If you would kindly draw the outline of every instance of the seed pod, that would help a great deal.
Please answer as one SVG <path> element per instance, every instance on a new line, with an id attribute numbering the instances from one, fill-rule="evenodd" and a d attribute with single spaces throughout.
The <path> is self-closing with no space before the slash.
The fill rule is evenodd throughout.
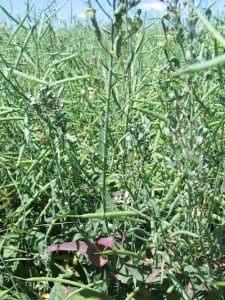
<path id="1" fill-rule="evenodd" d="M 101 40 L 101 32 L 99 28 L 100 27 L 95 27 L 94 29 L 94 33 L 99 41 Z"/>
<path id="2" fill-rule="evenodd" d="M 93 8 L 91 7 L 86 10 L 86 14 L 90 19 L 92 24 L 93 30 L 94 28 L 94 33 L 99 41 L 101 38 L 101 32 L 99 28 L 98 24 L 96 20 L 96 10 Z"/>
<path id="3" fill-rule="evenodd" d="M 120 3 L 118 7 L 116 9 L 114 13 L 115 16 L 119 18 L 122 17 L 123 14 L 126 13 L 127 9 L 127 5 L 124 3 Z"/>
<path id="4" fill-rule="evenodd" d="M 113 53 L 116 59 L 117 58 L 120 56 L 121 50 L 121 35 L 119 32 L 114 41 L 113 49 Z"/>
<path id="5" fill-rule="evenodd" d="M 122 23 L 122 16 L 126 13 L 128 8 L 126 4 L 121 2 L 115 10 L 114 13 L 114 25 L 116 25 L 117 29 L 117 30 L 121 27 Z"/>
<path id="6" fill-rule="evenodd" d="M 205 10 L 205 14 L 208 20 L 211 18 L 212 12 L 210 8 L 208 8 Z"/>
<path id="7" fill-rule="evenodd" d="M 140 0 L 131 0 L 130 3 L 130 8 L 132 8 L 139 4 L 140 2 Z"/>

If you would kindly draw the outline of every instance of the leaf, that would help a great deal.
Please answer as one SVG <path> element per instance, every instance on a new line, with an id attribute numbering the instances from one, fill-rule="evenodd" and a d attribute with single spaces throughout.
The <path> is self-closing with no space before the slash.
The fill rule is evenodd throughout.
<path id="1" fill-rule="evenodd" d="M 52 245 L 47 247 L 48 252 L 65 251 L 78 251 L 88 259 L 95 265 L 103 265 L 101 264 L 106 262 L 104 261 L 105 262 L 99 261 L 98 261 L 100 257 L 97 256 L 96 260 L 95 257 L 94 253 L 100 250 L 98 249 L 96 249 L 91 243 L 83 241 L 75 241 L 73 242 L 69 242 L 61 244 Z"/>
<path id="2" fill-rule="evenodd" d="M 100 249 L 95 246 L 96 245 L 91 244 L 87 251 L 84 255 L 87 259 L 89 259 L 94 266 L 98 267 L 102 267 L 107 264 L 108 260 L 103 258 L 99 255 L 94 254 L 98 252 L 99 252 Z"/>
<path id="3" fill-rule="evenodd" d="M 113 201 L 111 196 L 107 190 L 106 193 L 106 210 L 107 212 L 112 211 L 119 211 L 114 201 Z"/>
<path id="4" fill-rule="evenodd" d="M 194 295 L 194 291 L 193 286 L 191 282 L 187 282 L 189 283 L 186 285 L 186 289 L 187 295 L 191 298 L 189 299 L 193 299 Z"/>
<path id="5" fill-rule="evenodd" d="M 64 290 L 62 285 L 58 282 L 54 284 L 53 288 L 52 288 L 49 296 L 49 300 L 64 300 L 64 299 L 66 295 L 65 290 Z"/>
<path id="6" fill-rule="evenodd" d="M 3 250 L 3 258 L 6 259 L 12 258 L 16 258 L 17 254 L 17 247 L 13 245 L 9 244 L 9 245 L 6 246 L 8 247 L 4 247 Z"/>
<path id="7" fill-rule="evenodd" d="M 49 246 L 48 245 L 48 249 L 47 247 L 48 252 L 65 251 L 78 251 L 82 253 L 83 254 L 87 252 L 88 247 L 88 243 L 87 243 L 84 241 L 72 241 L 74 242 L 69 242 L 61 244 L 57 244 Z"/>
<path id="8" fill-rule="evenodd" d="M 121 259 L 122 266 L 119 272 L 117 273 L 111 273 L 111 277 L 115 278 L 115 279 L 123 284 L 129 284 L 129 282 L 135 279 L 136 280 L 142 282 L 144 282 L 144 277 L 145 275 L 142 271 L 142 273 L 136 268 L 131 266 L 132 262 L 129 258 L 129 260 L 127 260 L 122 263 L 122 261 Z"/>
<path id="9" fill-rule="evenodd" d="M 79 292 L 80 293 L 74 292 L 65 299 L 68 300 L 87 300 L 85 299 L 94 300 L 112 300 L 112 298 L 110 296 L 97 292 L 87 289 L 85 289 L 83 290 Z"/>
<path id="10" fill-rule="evenodd" d="M 58 251 L 78 251 L 88 259 L 93 265 L 98 267 L 102 267 L 107 264 L 108 260 L 103 258 L 95 253 L 100 252 L 100 248 L 96 245 L 104 246 L 111 249 L 114 249 L 110 247 L 115 247 L 113 242 L 111 239 L 107 238 L 102 238 L 97 241 L 97 245 L 94 244 L 89 242 L 83 241 L 82 240 L 78 241 L 69 242 L 61 244 L 50 245 L 47 249 L 50 253 Z"/>
<path id="11" fill-rule="evenodd" d="M 22 293 L 17 293 L 16 296 L 18 298 L 15 299 L 25 300 L 30 300 L 31 299 L 30 296 L 27 295 L 27 294 L 20 292 Z M 9 299 L 10 298 L 5 298 L 5 300 L 9 300 Z M 15 298 L 11 298 L 10 300 L 14 300 Z"/>
<path id="12" fill-rule="evenodd" d="M 155 278 L 161 274 L 161 268 L 156 268 L 148 277 L 145 282 L 146 283 L 152 283 L 155 279 Z"/>
<path id="13" fill-rule="evenodd" d="M 120 272 L 121 273 L 116 273 L 112 274 L 112 277 L 116 279 L 119 282 L 126 285 L 131 280 L 131 276 L 128 274 L 122 272 L 125 271 L 125 267 L 121 269 Z"/>
<path id="14" fill-rule="evenodd" d="M 110 195 L 108 191 L 106 191 L 106 198 L 105 196 L 106 204 L 106 212 L 120 212 L 118 208 L 117 207 L 117 206 Z M 103 210 L 103 205 L 101 205 L 100 208 L 95 211 L 95 213 L 103 213 L 104 209 Z M 102 185 L 102 182 L 99 182 L 100 185 Z"/>
<path id="15" fill-rule="evenodd" d="M 180 280 L 176 277 L 174 273 L 170 272 L 168 272 L 168 276 L 170 280 L 171 279 L 172 282 L 174 287 L 175 287 L 176 291 L 180 293 L 182 297 L 182 299 L 186 300 L 190 300 L 190 299 L 183 285 Z"/>
<path id="16" fill-rule="evenodd" d="M 75 289 L 75 287 L 67 286 L 64 285 L 59 282 L 55 282 L 53 287 L 49 295 L 49 300 L 65 300 L 69 293 L 73 293 Z M 64 275 L 63 273 L 62 277 L 63 279 L 63 275 Z"/>
<path id="17" fill-rule="evenodd" d="M 129 275 L 130 276 L 134 279 L 138 280 L 136 281 L 144 282 L 144 275 L 145 275 L 143 271 L 142 272 L 137 269 L 137 268 L 126 265 L 126 268 Z"/>
<path id="18" fill-rule="evenodd" d="M 109 238 L 101 238 L 97 241 L 97 245 L 99 246 L 101 245 L 105 247 L 110 249 L 115 250 L 115 245 L 113 240 Z"/>

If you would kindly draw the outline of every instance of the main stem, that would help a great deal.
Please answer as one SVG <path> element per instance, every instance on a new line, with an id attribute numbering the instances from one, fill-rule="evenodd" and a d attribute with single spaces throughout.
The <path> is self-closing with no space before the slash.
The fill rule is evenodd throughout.
<path id="1" fill-rule="evenodd" d="M 106 195 L 107 189 L 106 182 L 108 167 L 108 141 L 109 121 L 110 102 L 112 90 L 113 70 L 113 57 L 111 54 L 110 56 L 108 71 L 107 90 L 106 104 L 105 113 L 105 122 L 104 126 L 105 126 L 104 134 L 104 138 L 103 142 L 104 142 L 103 163 L 103 190 L 102 192 L 103 210 L 105 216 L 106 210 Z M 112 20 L 111 37 L 111 51 L 113 51 L 114 37 L 114 25 Z M 107 230 L 108 232 L 108 223 L 106 219 L 105 218 L 105 222 Z"/>

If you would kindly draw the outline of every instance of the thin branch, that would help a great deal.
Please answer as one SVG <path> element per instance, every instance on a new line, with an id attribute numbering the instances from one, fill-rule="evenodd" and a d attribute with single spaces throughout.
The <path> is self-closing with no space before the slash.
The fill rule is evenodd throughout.
<path id="1" fill-rule="evenodd" d="M 106 16 L 112 21 L 112 18 L 103 7 L 99 1 L 100 0 L 95 0 L 99 7 Z"/>

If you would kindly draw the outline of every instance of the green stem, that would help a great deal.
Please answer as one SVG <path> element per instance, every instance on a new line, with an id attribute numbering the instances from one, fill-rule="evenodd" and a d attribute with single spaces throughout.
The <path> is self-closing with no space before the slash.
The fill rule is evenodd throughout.
<path id="1" fill-rule="evenodd" d="M 112 92 L 113 69 L 113 57 L 114 56 L 110 55 L 110 58 L 108 70 L 107 91 L 106 105 L 105 112 L 105 121 L 104 128 L 105 126 L 103 142 L 104 143 L 103 158 L 103 177 L 102 194 L 103 208 L 104 216 L 106 213 L 106 193 L 107 191 L 106 182 L 108 167 L 108 141 L 109 121 L 110 100 Z M 112 21 L 111 23 L 112 27 L 111 28 L 111 51 L 113 51 L 114 39 L 114 25 Z M 106 227 L 108 232 L 108 224 L 105 219 L 105 221 Z"/>

